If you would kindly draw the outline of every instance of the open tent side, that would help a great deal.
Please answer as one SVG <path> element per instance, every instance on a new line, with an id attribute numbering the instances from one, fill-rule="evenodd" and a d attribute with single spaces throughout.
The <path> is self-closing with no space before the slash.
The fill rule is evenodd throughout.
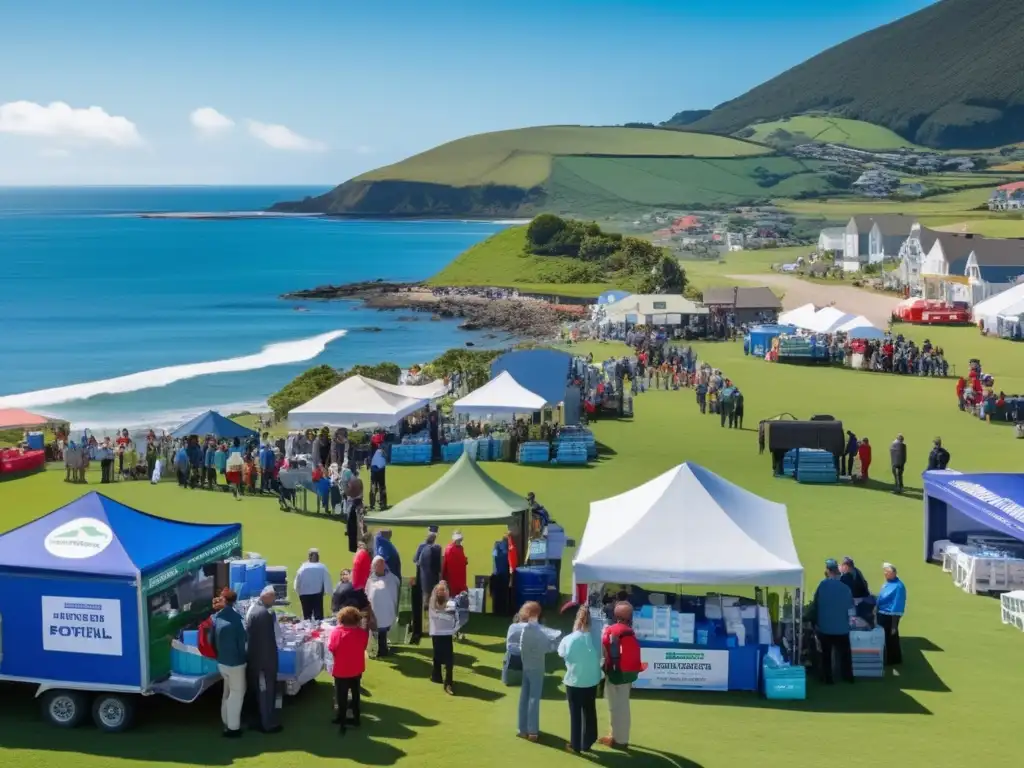
<path id="1" fill-rule="evenodd" d="M 970 533 L 994 533 L 1024 541 L 1024 474 L 994 473 L 964 474 L 947 470 L 943 471 L 927 471 L 923 474 L 924 496 L 924 555 L 926 562 L 931 559 L 934 542 Z"/>
<path id="2" fill-rule="evenodd" d="M 1021 283 L 986 299 L 975 305 L 972 310 L 972 319 L 974 323 L 983 322 L 987 328 L 995 326 L 998 315 L 1002 313 L 1007 309 L 1020 302 L 1024 301 L 1024 283 Z"/>

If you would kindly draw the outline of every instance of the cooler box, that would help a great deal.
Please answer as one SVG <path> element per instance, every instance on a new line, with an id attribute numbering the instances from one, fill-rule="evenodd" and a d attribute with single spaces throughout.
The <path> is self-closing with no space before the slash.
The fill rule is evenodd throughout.
<path id="1" fill-rule="evenodd" d="M 236 591 L 235 585 L 246 582 L 246 564 L 244 560 L 235 560 L 229 562 L 229 582 Z"/>
<path id="2" fill-rule="evenodd" d="M 884 651 L 885 639 L 884 630 L 878 626 L 870 631 L 850 631 L 850 637 L 853 665 L 853 671 L 855 678 L 880 678 L 884 676 Z"/>
<path id="3" fill-rule="evenodd" d="M 202 676 L 218 672 L 217 660 L 183 651 L 177 648 L 171 647 L 171 671 L 176 674 L 190 676 Z"/>
<path id="4" fill-rule="evenodd" d="M 449 443 L 441 446 L 442 460 L 445 462 L 453 462 L 460 458 L 464 450 L 464 445 L 461 441 L 459 442 Z"/>
<path id="5" fill-rule="evenodd" d="M 44 436 L 42 432 L 30 432 L 27 436 L 28 449 L 33 450 L 45 450 L 45 445 Z"/>
<path id="6" fill-rule="evenodd" d="M 559 596 L 557 572 L 553 566 L 525 566 L 516 569 L 515 573 L 514 592 L 517 608 L 527 601 L 535 601 L 545 606 L 552 606 L 557 605 Z"/>
<path id="7" fill-rule="evenodd" d="M 245 580 L 247 594 L 251 597 L 258 596 L 267 583 L 267 570 L 266 561 L 253 559 L 245 561 L 246 565 Z"/>
<path id="8" fill-rule="evenodd" d="M 297 674 L 298 663 L 297 662 L 298 654 L 296 648 L 278 648 L 278 674 L 281 675 L 293 676 Z"/>
<path id="9" fill-rule="evenodd" d="M 806 669 L 801 666 L 773 667 L 765 663 L 762 670 L 764 692 L 767 699 L 774 700 L 806 700 Z"/>

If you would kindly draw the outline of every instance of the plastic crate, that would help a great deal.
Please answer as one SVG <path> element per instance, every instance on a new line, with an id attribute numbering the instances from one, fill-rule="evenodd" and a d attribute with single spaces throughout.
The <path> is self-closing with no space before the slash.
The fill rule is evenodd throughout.
<path id="1" fill-rule="evenodd" d="M 771 667 L 764 665 L 763 670 L 763 683 L 765 698 L 772 700 L 806 700 L 806 670 L 803 666 Z"/>
<path id="2" fill-rule="evenodd" d="M 432 446 L 429 444 L 417 443 L 419 444 L 402 444 L 392 446 L 391 453 L 391 464 L 396 465 L 419 465 L 431 463 L 432 455 Z"/>
<path id="3" fill-rule="evenodd" d="M 172 646 L 171 653 L 171 669 L 174 674 L 193 676 L 204 676 L 218 671 L 217 661 L 200 655 L 186 652 Z"/>
<path id="4" fill-rule="evenodd" d="M 455 442 L 442 445 L 442 460 L 445 462 L 453 462 L 462 456 L 464 450 L 464 446 L 463 442 Z"/>
<path id="5" fill-rule="evenodd" d="M 280 648 L 278 651 L 278 671 L 279 675 L 293 675 L 297 674 L 297 662 L 298 654 L 295 648 Z"/>

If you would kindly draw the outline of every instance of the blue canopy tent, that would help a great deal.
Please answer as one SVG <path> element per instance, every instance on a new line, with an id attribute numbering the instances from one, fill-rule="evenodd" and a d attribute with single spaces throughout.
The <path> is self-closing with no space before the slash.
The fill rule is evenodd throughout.
<path id="1" fill-rule="evenodd" d="M 148 690 L 153 680 L 168 673 L 150 669 L 151 642 L 165 641 L 169 658 L 169 638 L 150 638 L 150 606 L 192 578 L 204 566 L 241 552 L 241 524 L 209 525 L 178 522 L 140 512 L 93 491 L 59 509 L 0 536 L 0 616 L 6 618 L 0 662 L 0 680 L 35 683 L 54 688 L 139 692 Z"/>
<path id="2" fill-rule="evenodd" d="M 1024 474 L 996 473 L 962 474 L 951 471 L 928 471 L 923 474 L 924 484 L 924 534 L 925 560 L 930 561 L 934 542 L 946 539 L 962 544 L 968 534 L 989 534 L 994 533 L 1024 541 Z"/>
<path id="3" fill-rule="evenodd" d="M 519 385 L 543 398 L 548 403 L 557 404 L 566 400 L 567 388 L 572 357 L 569 353 L 548 349 L 533 349 L 507 352 L 491 363 L 491 379 L 496 378 L 502 371 L 507 371 Z"/>
<path id="4" fill-rule="evenodd" d="M 214 411 L 209 411 L 194 418 L 175 429 L 170 435 L 174 438 L 185 438 L 191 435 L 205 436 L 211 435 L 217 438 L 231 439 L 236 438 L 245 439 L 258 437 L 258 433 L 254 430 L 244 427 Z"/>

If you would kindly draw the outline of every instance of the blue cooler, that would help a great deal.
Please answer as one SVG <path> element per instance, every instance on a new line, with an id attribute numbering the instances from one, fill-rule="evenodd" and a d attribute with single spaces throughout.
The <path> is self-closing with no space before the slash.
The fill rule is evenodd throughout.
<path id="1" fill-rule="evenodd" d="M 544 606 L 552 606 L 557 605 L 559 596 L 557 572 L 554 566 L 524 566 L 516 569 L 514 591 L 517 608 L 527 601 L 535 601 Z"/>
<path id="2" fill-rule="evenodd" d="M 258 596 L 267 583 L 267 570 L 266 561 L 261 559 L 251 559 L 246 561 L 246 570 L 245 575 L 246 591 L 249 596 L 254 597 Z"/>
<path id="3" fill-rule="evenodd" d="M 236 589 L 234 585 L 245 582 L 246 578 L 246 562 L 242 560 L 229 561 L 229 577 L 228 582 L 232 585 L 232 589 Z"/>
<path id="4" fill-rule="evenodd" d="M 293 648 L 282 648 L 278 650 L 278 671 L 279 675 L 293 676 L 297 674 L 297 651 Z"/>
<path id="5" fill-rule="evenodd" d="M 171 652 L 171 671 L 176 674 L 190 676 L 203 676 L 218 672 L 217 661 L 197 654 L 187 653 L 172 647 Z"/>
<path id="6" fill-rule="evenodd" d="M 30 432 L 27 436 L 27 442 L 29 450 L 44 450 L 45 446 L 44 436 L 42 432 Z"/>
<path id="7" fill-rule="evenodd" d="M 771 667 L 766 662 L 763 666 L 763 685 L 766 698 L 773 700 L 806 700 L 806 671 L 803 666 Z"/>

